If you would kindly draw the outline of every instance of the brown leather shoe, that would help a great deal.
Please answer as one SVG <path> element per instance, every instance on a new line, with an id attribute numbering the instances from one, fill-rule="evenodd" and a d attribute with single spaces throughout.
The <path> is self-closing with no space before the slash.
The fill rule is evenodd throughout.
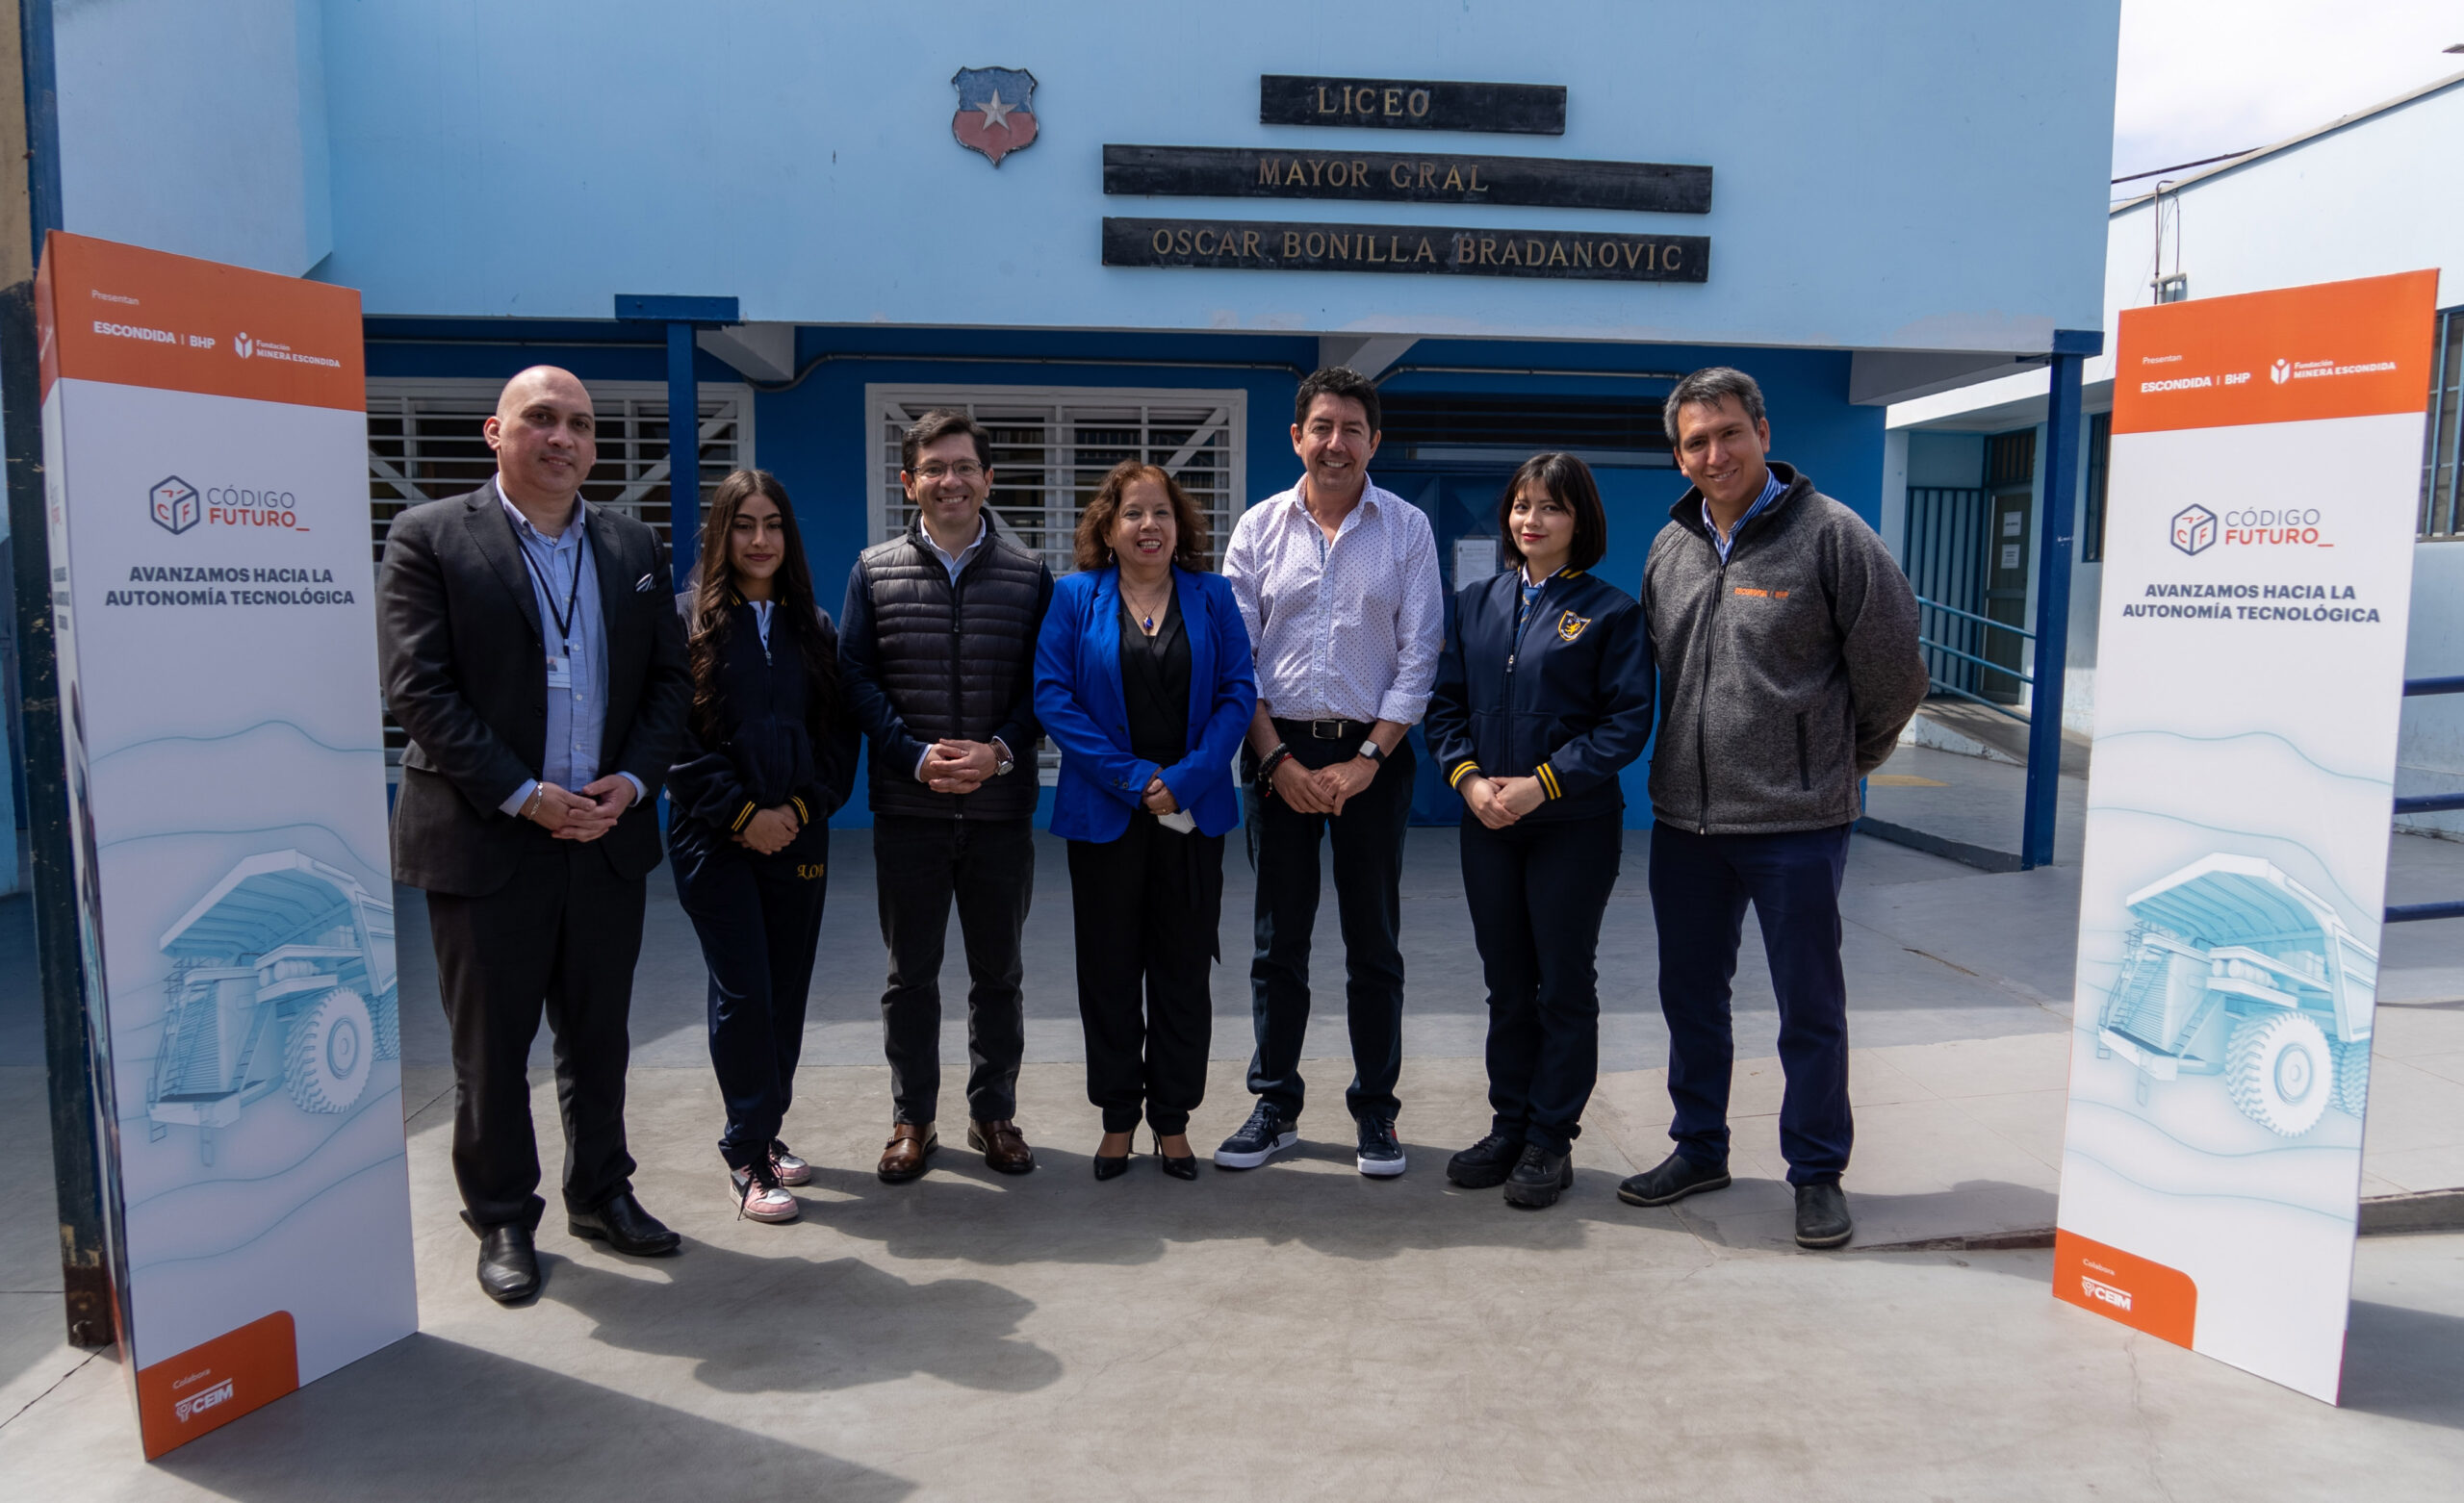
<path id="1" fill-rule="evenodd" d="M 877 1174 L 883 1183 L 899 1184 L 915 1180 L 927 1171 L 929 1156 L 939 1147 L 933 1124 L 893 1124 L 892 1133 L 878 1165 Z"/>
<path id="2" fill-rule="evenodd" d="M 968 1148 L 983 1152 L 988 1167 L 1005 1174 L 1017 1175 L 1031 1172 L 1036 1166 L 1034 1153 L 1012 1119 L 988 1122 L 970 1120 L 967 1140 Z"/>

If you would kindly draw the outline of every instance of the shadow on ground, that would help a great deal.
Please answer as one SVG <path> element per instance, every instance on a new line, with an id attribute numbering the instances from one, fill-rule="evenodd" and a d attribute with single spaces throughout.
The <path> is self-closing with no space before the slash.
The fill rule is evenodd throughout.
<path id="1" fill-rule="evenodd" d="M 701 1478 L 717 1497 L 894 1503 L 913 1493 L 913 1484 L 777 1438 L 736 1428 L 436 1337 L 415 1335 L 165 1457 L 161 1471 L 244 1503 L 323 1503 L 344 1497 L 358 1503 L 428 1503 L 440 1497 L 640 1497 L 644 1477 Z"/>
<path id="2" fill-rule="evenodd" d="M 2340 1407 L 2457 1430 L 2464 1430 L 2464 1317 L 2356 1299 L 2349 1308 Z"/>

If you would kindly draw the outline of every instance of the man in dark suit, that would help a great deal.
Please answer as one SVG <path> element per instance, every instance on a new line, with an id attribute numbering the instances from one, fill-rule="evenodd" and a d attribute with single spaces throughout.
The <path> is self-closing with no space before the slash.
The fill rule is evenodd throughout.
<path id="1" fill-rule="evenodd" d="M 630 986 L 641 939 L 647 874 L 661 858 L 653 797 L 678 745 L 691 692 L 686 654 L 658 540 L 641 522 L 582 505 L 578 489 L 596 462 L 594 407 L 579 380 L 546 366 L 517 374 L 483 427 L 499 474 L 479 491 L 409 508 L 393 523 L 377 583 L 382 681 L 391 711 L 409 736 L 392 828 L 396 878 L 425 891 L 457 1084 L 452 1161 L 468 1222 L 481 1237 L 478 1282 L 500 1303 L 524 1301 L 541 1286 L 532 1236 L 544 1210 L 526 1065 L 544 1010 L 554 1035 L 554 1065 L 567 1148 L 562 1186 L 571 1233 L 638 1256 L 673 1253 L 680 1240 L 634 1200 L 623 1117 Z"/>

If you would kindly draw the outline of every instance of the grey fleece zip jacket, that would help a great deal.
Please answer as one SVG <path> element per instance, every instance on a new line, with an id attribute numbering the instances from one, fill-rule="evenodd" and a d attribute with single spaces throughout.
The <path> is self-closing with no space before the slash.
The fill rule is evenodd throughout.
<path id="1" fill-rule="evenodd" d="M 1707 834 L 1775 833 L 1837 827 L 1859 818 L 1859 780 L 1883 762 L 1928 690 L 1912 587 L 1880 538 L 1862 519 L 1786 465 L 1773 464 L 1784 490 L 1764 512 L 1739 527 L 1725 564 L 1703 518 L 1704 497 L 1692 488 L 1677 502 L 1647 556 L 1641 593 L 1659 678 L 1662 712 L 1648 785 L 1656 819 Z"/>

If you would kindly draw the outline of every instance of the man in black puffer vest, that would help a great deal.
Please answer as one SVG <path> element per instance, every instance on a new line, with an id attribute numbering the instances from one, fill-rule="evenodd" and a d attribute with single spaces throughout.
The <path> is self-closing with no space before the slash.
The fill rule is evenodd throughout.
<path id="1" fill-rule="evenodd" d="M 871 746 L 868 790 L 873 814 L 879 910 L 891 968 L 883 1001 L 886 1053 L 892 1072 L 894 1125 L 877 1172 L 888 1184 L 919 1178 L 938 1142 L 935 1128 L 939 1083 L 940 975 L 951 902 L 957 902 L 969 973 L 969 1142 L 997 1172 L 1025 1174 L 1036 1161 L 1014 1120 L 1015 1083 L 1023 1050 L 1021 936 L 1034 884 L 1033 817 L 1039 801 L 1032 671 L 1036 642 L 1054 586 L 1042 561 L 996 534 L 983 509 L 992 484 L 988 437 L 964 412 L 934 411 L 904 435 L 901 482 L 919 518 L 904 536 L 863 551 L 851 574 L 841 621 L 840 650 L 847 699 Z"/>

